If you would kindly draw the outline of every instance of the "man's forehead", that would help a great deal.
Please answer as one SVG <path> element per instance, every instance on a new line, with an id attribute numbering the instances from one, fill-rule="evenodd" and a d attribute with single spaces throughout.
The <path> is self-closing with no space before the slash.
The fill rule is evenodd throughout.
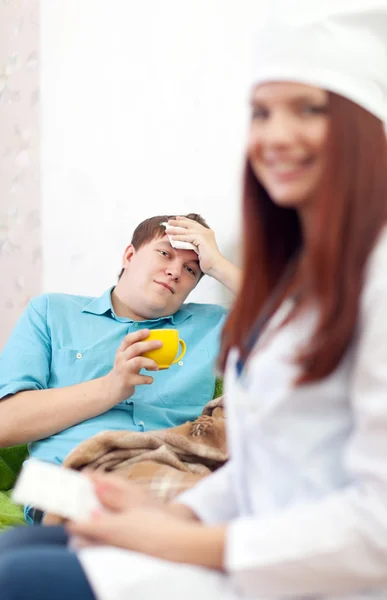
<path id="1" fill-rule="evenodd" d="M 168 239 L 167 235 L 160 238 L 157 238 L 152 242 L 156 245 L 167 250 L 172 251 L 178 255 L 183 257 L 185 260 L 192 261 L 199 264 L 198 255 L 194 250 L 188 250 L 176 249 L 172 247 Z"/>

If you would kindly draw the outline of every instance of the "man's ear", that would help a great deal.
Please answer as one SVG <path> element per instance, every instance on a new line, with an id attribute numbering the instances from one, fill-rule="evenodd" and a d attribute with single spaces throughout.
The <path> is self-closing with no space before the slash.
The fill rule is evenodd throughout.
<path id="1" fill-rule="evenodd" d="M 135 250 L 134 246 L 130 243 L 125 250 L 123 255 L 122 262 L 122 268 L 126 268 L 129 264 L 130 263 L 132 258 L 136 251 Z"/>

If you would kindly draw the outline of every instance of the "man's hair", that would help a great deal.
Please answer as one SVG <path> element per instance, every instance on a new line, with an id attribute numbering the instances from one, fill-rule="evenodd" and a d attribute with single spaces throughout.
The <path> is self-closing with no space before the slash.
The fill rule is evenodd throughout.
<path id="1" fill-rule="evenodd" d="M 141 222 L 136 228 L 133 233 L 131 243 L 136 250 L 149 243 L 153 240 L 165 236 L 165 226 L 160 224 L 166 222 L 170 219 L 174 219 L 176 215 L 159 215 L 147 219 Z M 181 215 L 196 222 L 209 229 L 210 228 L 202 216 L 196 213 L 191 213 L 184 215 Z M 117 279 L 120 279 L 125 269 L 123 267 Z"/>

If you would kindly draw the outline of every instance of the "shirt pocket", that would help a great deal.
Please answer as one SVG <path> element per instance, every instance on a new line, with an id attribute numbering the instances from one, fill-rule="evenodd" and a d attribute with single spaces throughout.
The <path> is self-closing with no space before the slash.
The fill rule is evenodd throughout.
<path id="1" fill-rule="evenodd" d="M 114 355 L 103 349 L 90 348 L 86 349 L 80 348 L 59 348 L 52 351 L 51 371 L 49 384 L 49 388 L 69 386 L 98 378 L 108 374 L 112 368 L 114 363 Z"/>
<path id="2" fill-rule="evenodd" d="M 160 404 L 171 407 L 198 406 L 203 406 L 213 398 L 215 386 L 215 377 L 213 368 L 207 350 L 202 355 L 200 363 L 186 360 L 182 365 L 176 364 L 171 366 L 168 370 L 151 373 L 154 378 L 154 384 L 149 388 L 153 388 L 153 392 Z"/>

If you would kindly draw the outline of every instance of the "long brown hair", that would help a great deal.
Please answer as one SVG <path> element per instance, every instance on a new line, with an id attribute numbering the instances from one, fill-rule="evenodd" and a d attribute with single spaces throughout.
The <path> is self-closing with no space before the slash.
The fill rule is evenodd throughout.
<path id="1" fill-rule="evenodd" d="M 248 355 L 246 340 L 259 314 L 281 278 L 290 260 L 302 248 L 303 259 L 299 280 L 301 297 L 292 319 L 313 300 L 319 308 L 319 319 L 309 344 L 296 359 L 303 368 L 299 383 L 316 381 L 330 374 L 340 362 L 355 330 L 366 261 L 387 218 L 387 144 L 382 122 L 376 117 L 354 103 L 330 92 L 329 103 L 330 127 L 328 146 L 328 162 L 316 207 L 313 234 L 304 243 L 300 222 L 296 210 L 280 207 L 273 202 L 254 174 L 248 160 L 245 167 L 243 197 L 243 277 L 240 291 L 224 328 L 219 363 L 223 370 L 231 347 L 237 347 L 243 359 Z"/>

